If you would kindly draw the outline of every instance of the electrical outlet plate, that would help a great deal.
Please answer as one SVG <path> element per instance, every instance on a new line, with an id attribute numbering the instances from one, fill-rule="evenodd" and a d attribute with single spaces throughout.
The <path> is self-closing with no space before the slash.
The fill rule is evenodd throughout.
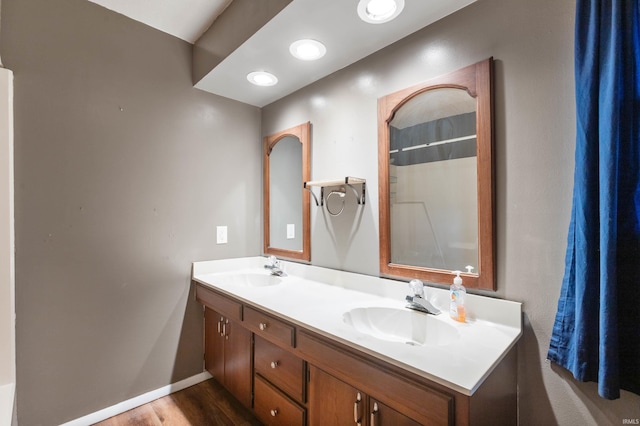
<path id="1" fill-rule="evenodd" d="M 295 237 L 295 224 L 287 224 L 286 229 L 286 238 L 289 239 L 294 239 Z"/>
<path id="2" fill-rule="evenodd" d="M 219 244 L 226 244 L 227 242 L 227 226 L 217 226 L 216 229 L 216 243 Z"/>

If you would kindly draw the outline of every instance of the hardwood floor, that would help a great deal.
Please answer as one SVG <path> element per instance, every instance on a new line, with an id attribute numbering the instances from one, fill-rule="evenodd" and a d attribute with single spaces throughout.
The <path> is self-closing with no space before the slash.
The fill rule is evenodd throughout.
<path id="1" fill-rule="evenodd" d="M 213 379 L 211 379 L 185 389 L 105 420 L 95 424 L 99 426 L 158 426 L 162 425 L 175 426 L 234 426 L 238 425 L 247 426 L 261 424 L 256 418 Z"/>

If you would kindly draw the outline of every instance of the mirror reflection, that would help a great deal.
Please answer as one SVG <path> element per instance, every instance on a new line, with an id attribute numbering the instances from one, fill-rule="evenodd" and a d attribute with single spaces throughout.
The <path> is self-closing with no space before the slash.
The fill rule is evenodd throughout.
<path id="1" fill-rule="evenodd" d="M 472 266 L 477 272 L 478 258 L 476 135 L 476 100 L 464 90 L 452 88 L 443 88 L 424 92 L 412 98 L 398 109 L 389 125 L 390 130 L 389 173 L 390 199 L 391 262 L 396 263 L 451 270 L 462 269 L 466 266 Z"/>
<path id="2" fill-rule="evenodd" d="M 451 284 L 453 279 L 452 271 L 460 270 L 466 287 L 495 290 L 494 245 L 494 215 L 492 100 L 492 58 L 383 97 L 378 100 L 378 120 L 380 227 L 380 273 L 384 276 L 403 278 L 417 278 L 430 283 Z"/>
<path id="3" fill-rule="evenodd" d="M 280 257 L 301 260 L 310 260 L 310 205 L 309 193 L 303 189 L 303 183 L 310 179 L 310 123 L 305 123 L 265 137 L 263 146 L 264 154 L 263 170 L 264 190 L 264 254 L 274 255 Z"/>
<path id="4" fill-rule="evenodd" d="M 302 175 L 302 146 L 298 138 L 293 136 L 286 136 L 277 142 L 270 153 L 270 189 L 269 194 L 270 216 L 270 233 L 272 246 L 288 250 L 302 250 L 302 221 L 303 217 L 302 206 L 302 191 L 300 191 L 300 182 L 303 182 Z"/>

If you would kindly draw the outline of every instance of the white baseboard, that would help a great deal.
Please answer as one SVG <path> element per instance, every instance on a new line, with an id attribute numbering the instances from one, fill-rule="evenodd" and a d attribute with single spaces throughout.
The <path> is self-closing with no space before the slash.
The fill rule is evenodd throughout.
<path id="1" fill-rule="evenodd" d="M 104 420 L 160 398 L 207 380 L 212 377 L 207 371 L 180 381 L 146 393 L 90 414 L 63 424 L 62 426 L 88 426 Z"/>

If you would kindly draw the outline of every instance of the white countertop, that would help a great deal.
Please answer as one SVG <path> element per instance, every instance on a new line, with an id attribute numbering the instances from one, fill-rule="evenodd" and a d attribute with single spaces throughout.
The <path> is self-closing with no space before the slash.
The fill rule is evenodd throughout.
<path id="1" fill-rule="evenodd" d="M 405 309 L 405 296 L 409 293 L 408 284 L 404 282 L 306 265 L 282 261 L 283 268 L 287 275 L 281 278 L 279 284 L 261 287 L 248 286 L 229 278 L 230 274 L 248 272 L 268 275 L 269 271 L 263 267 L 266 262 L 264 256 L 200 262 L 193 263 L 192 276 L 194 280 L 242 300 L 285 319 L 360 350 L 466 395 L 472 395 L 499 362 L 515 344 L 522 333 L 521 303 L 468 294 L 466 299 L 467 323 L 460 323 L 451 319 L 448 314 L 449 290 L 425 287 L 426 297 L 443 312 L 431 318 L 447 323 L 456 328 L 461 338 L 442 346 L 414 346 L 399 342 L 385 341 L 360 332 L 343 321 L 343 314 L 351 309 L 363 307 L 385 307 Z"/>

